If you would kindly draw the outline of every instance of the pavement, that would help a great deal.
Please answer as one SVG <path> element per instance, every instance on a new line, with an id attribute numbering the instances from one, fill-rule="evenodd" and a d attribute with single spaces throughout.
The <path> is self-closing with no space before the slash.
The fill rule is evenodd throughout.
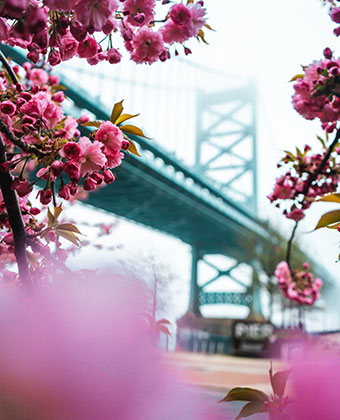
<path id="1" fill-rule="evenodd" d="M 270 367 L 270 359 L 263 359 L 231 356 L 227 355 L 216 355 L 196 353 L 176 352 L 164 353 L 164 363 L 176 370 L 183 380 L 187 383 L 210 391 L 220 395 L 227 393 L 230 388 L 239 386 L 257 388 L 269 393 L 271 392 L 268 371 Z M 273 360 L 273 371 L 284 369 L 283 361 Z"/>

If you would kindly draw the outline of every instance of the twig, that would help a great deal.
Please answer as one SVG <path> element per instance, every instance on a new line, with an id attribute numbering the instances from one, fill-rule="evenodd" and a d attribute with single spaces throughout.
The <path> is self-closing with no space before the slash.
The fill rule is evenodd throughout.
<path id="1" fill-rule="evenodd" d="M 53 263 L 58 268 L 66 273 L 71 274 L 73 273 L 73 271 L 67 267 L 64 263 L 59 260 L 52 254 L 49 254 L 46 253 L 42 254 L 45 258 Z M 37 244 L 34 237 L 30 236 L 28 236 L 27 239 L 27 244 L 29 245 L 33 245 L 37 246 Z"/>
<path id="2" fill-rule="evenodd" d="M 311 174 L 302 192 L 303 195 L 306 195 L 311 185 L 317 178 L 322 172 L 329 158 L 340 138 L 340 128 L 338 128 L 334 139 L 323 158 L 317 170 Z M 299 222 L 297 220 L 293 229 L 287 245 L 286 261 L 292 275 L 293 273 L 290 262 L 291 254 L 291 250 L 293 241 Z"/>
<path id="3" fill-rule="evenodd" d="M 292 270 L 290 262 L 291 255 L 291 251 L 294 237 L 299 223 L 297 220 L 295 223 L 295 225 L 291 233 L 291 235 L 288 241 L 287 248 L 286 257 L 286 261 L 288 265 L 289 269 L 292 275 Z"/>
<path id="4" fill-rule="evenodd" d="M 34 145 L 30 145 L 26 143 L 14 135 L 14 134 L 9 128 L 3 121 L 0 117 L 0 130 L 7 138 L 9 140 L 15 145 L 19 147 L 24 151 L 29 154 L 33 154 L 41 158 L 48 155 L 51 152 L 42 151 L 35 146 Z"/>
<path id="5" fill-rule="evenodd" d="M 5 68 L 9 75 L 12 80 L 13 83 L 16 84 L 20 83 L 15 73 L 12 68 L 7 59 L 4 55 L 0 49 L 0 61 Z"/>

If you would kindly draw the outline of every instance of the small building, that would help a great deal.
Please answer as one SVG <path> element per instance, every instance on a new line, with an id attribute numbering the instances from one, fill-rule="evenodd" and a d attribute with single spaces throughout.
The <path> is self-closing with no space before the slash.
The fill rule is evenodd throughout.
<path id="1" fill-rule="evenodd" d="M 225 318 L 207 318 L 198 316 L 191 312 L 187 312 L 182 318 L 177 321 L 177 340 L 176 349 L 183 351 L 197 352 L 215 354 L 228 354 L 263 357 L 268 356 L 271 350 L 271 345 L 273 340 L 274 326 L 262 317 L 250 317 L 245 320 Z"/>

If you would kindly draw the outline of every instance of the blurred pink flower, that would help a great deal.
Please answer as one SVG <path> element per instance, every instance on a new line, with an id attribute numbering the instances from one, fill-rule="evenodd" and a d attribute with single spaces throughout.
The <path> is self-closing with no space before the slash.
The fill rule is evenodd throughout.
<path id="1" fill-rule="evenodd" d="M 25 406 L 24 414 L 17 420 L 27 420 L 31 411 L 33 419 L 63 420 L 67 419 L 78 420 L 218 420 L 222 418 L 215 414 L 215 408 L 186 390 L 170 370 L 162 365 L 160 355 L 152 345 L 150 331 L 143 317 L 144 305 L 141 292 L 134 281 L 118 278 L 114 280 L 103 274 L 95 278 L 55 279 L 55 284 L 27 294 L 15 288 L 2 289 L 0 320 L 0 390 L 1 398 L 8 398 Z M 4 418 L 1 412 L 4 405 L 0 405 L 0 417 Z"/>
<path id="2" fill-rule="evenodd" d="M 292 397 L 297 401 L 292 408 L 292 420 L 338 420 L 340 415 L 340 401 L 339 397 L 340 381 L 340 359 L 338 354 L 327 351 L 328 352 L 318 353 L 313 352 L 303 356 L 300 360 L 296 360 L 291 379 L 292 387 Z"/>

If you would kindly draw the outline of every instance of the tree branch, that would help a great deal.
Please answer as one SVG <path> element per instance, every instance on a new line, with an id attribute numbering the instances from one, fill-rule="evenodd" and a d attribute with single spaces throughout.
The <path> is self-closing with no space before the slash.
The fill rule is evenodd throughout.
<path id="1" fill-rule="evenodd" d="M 331 155 L 334 149 L 340 138 L 340 128 L 338 128 L 334 139 L 329 147 L 320 164 L 317 170 L 311 174 L 302 192 L 303 195 L 306 195 L 311 185 L 317 178 L 321 174 Z M 293 229 L 287 245 L 286 261 L 290 270 L 291 274 L 293 273 L 290 262 L 292 245 L 294 238 L 299 222 L 297 220 Z"/>
<path id="2" fill-rule="evenodd" d="M 19 276 L 26 286 L 31 285 L 31 281 L 26 251 L 26 233 L 22 217 L 21 211 L 15 191 L 11 190 L 11 186 L 13 179 L 10 172 L 0 172 L 0 186 L 7 211 L 9 223 L 12 229 L 14 244 L 14 252 L 17 262 L 19 272 Z M 19 83 L 18 79 L 12 68 L 0 49 L 0 60 L 8 73 L 14 84 Z M 0 134 L 0 163 L 4 163 L 7 161 L 5 145 Z M 0 121 L 1 130 L 11 142 L 14 136 L 2 120 Z M 21 144 L 23 142 L 18 139 Z"/>
<path id="3" fill-rule="evenodd" d="M 42 151 L 35 146 L 34 145 L 30 145 L 26 143 L 22 140 L 15 136 L 14 134 L 9 128 L 3 121 L 0 117 L 0 130 L 6 137 L 9 140 L 15 145 L 22 149 L 25 152 L 29 154 L 33 154 L 37 156 L 38 157 L 43 157 L 49 154 L 51 152 L 46 152 Z"/>
<path id="4" fill-rule="evenodd" d="M 19 275 L 22 281 L 28 286 L 31 282 L 26 251 L 26 233 L 21 212 L 16 193 L 15 191 L 11 190 L 11 186 L 13 179 L 10 172 L 0 172 L 0 186 L 7 211 L 9 223 L 12 229 L 14 244 L 14 252 L 17 262 L 19 271 Z M 1 135 L 0 136 L 0 163 L 6 163 L 5 147 Z"/>
<path id="5" fill-rule="evenodd" d="M 15 73 L 12 68 L 7 59 L 4 55 L 0 49 L 0 61 L 8 73 L 13 83 L 16 84 L 20 83 Z"/>

